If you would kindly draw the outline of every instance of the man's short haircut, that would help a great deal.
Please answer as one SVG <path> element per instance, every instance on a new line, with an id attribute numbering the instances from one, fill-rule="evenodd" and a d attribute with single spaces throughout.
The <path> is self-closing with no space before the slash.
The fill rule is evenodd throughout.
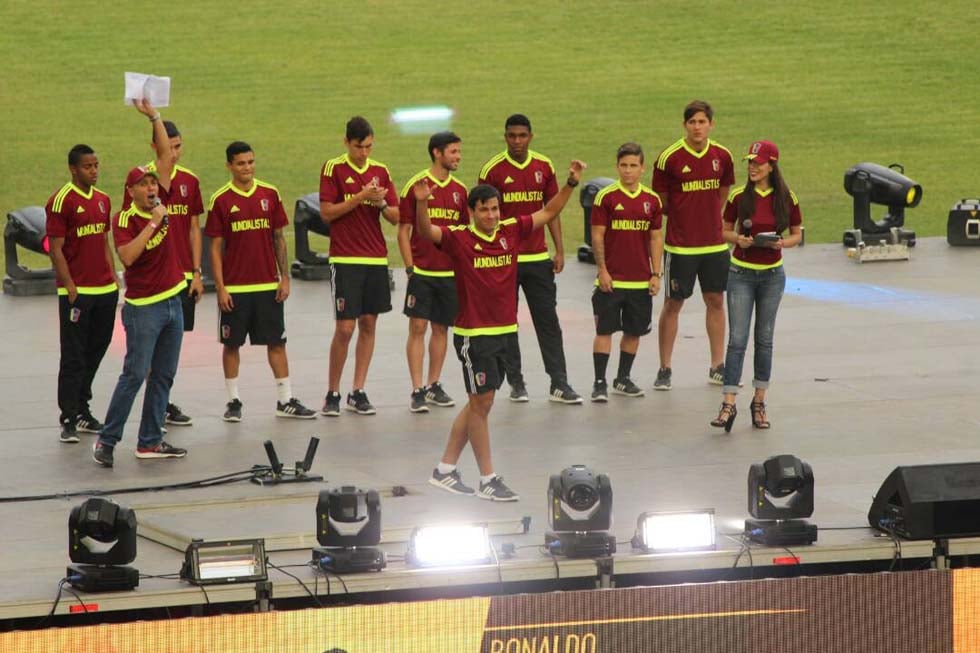
<path id="1" fill-rule="evenodd" d="M 517 126 L 522 126 L 527 127 L 528 131 L 532 131 L 531 127 L 531 123 L 528 117 L 523 114 L 513 114 L 507 118 L 505 124 L 505 132 L 508 127 Z"/>
<path id="2" fill-rule="evenodd" d="M 471 189 L 468 195 L 467 202 L 470 209 L 475 209 L 478 202 L 487 202 L 491 199 L 496 198 L 500 201 L 500 192 L 494 187 L 487 184 L 480 184 Z"/>
<path id="3" fill-rule="evenodd" d="M 433 150 L 437 150 L 442 152 L 450 145 L 456 143 L 461 143 L 461 139 L 458 135 L 451 131 L 441 131 L 432 135 L 428 144 L 428 150 L 431 161 L 434 161 L 435 157 Z"/>
<path id="4" fill-rule="evenodd" d="M 360 116 L 354 116 L 346 123 L 346 138 L 348 142 L 361 141 L 374 134 L 373 129 L 368 120 Z"/>
<path id="5" fill-rule="evenodd" d="M 181 136 L 181 134 L 174 122 L 168 120 L 164 120 L 163 122 L 168 138 L 175 138 Z M 152 142 L 156 144 L 156 133 L 154 129 L 152 132 Z"/>
<path id="6" fill-rule="evenodd" d="M 231 163 L 237 155 L 253 151 L 252 147 L 247 143 L 242 141 L 234 141 L 227 146 L 226 151 L 226 159 L 228 163 Z"/>
<path id="7" fill-rule="evenodd" d="M 640 144 L 633 142 L 627 142 L 620 146 L 617 151 L 617 162 L 619 162 L 623 157 L 632 155 L 639 156 L 641 164 L 644 162 L 644 154 Z"/>
<path id="8" fill-rule="evenodd" d="M 95 154 L 95 151 L 90 146 L 83 144 L 77 144 L 71 148 L 68 154 L 68 165 L 72 166 L 76 166 L 80 163 L 82 156 Z"/>
<path id="9" fill-rule="evenodd" d="M 684 110 L 684 122 L 686 122 L 699 112 L 703 112 L 710 122 L 713 120 L 713 110 L 710 104 L 702 100 L 694 100 L 687 105 Z"/>

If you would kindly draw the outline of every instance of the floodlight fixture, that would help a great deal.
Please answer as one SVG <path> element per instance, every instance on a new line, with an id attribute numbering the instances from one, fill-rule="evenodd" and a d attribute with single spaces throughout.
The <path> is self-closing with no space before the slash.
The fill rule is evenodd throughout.
<path id="1" fill-rule="evenodd" d="M 310 233 L 315 233 L 326 237 L 330 237 L 330 225 L 322 219 L 320 211 L 319 193 L 310 193 L 299 198 L 295 204 L 293 224 L 296 259 L 291 266 L 291 276 L 305 280 L 321 280 L 330 278 L 329 256 L 325 253 L 321 253 L 313 250 L 310 244 Z"/>
<path id="2" fill-rule="evenodd" d="M 694 511 L 647 512 L 641 514 L 638 519 L 636 532 L 631 543 L 635 548 L 654 553 L 714 550 L 716 546 L 716 536 L 713 508 Z"/>
<path id="3" fill-rule="evenodd" d="M 577 258 L 579 262 L 595 264 L 595 260 L 592 247 L 591 228 L 591 214 L 594 204 L 595 197 L 601 189 L 614 183 L 613 179 L 606 177 L 599 177 L 583 182 L 579 197 L 584 214 L 584 235 L 585 243 L 579 246 L 577 253 Z"/>
<path id="4" fill-rule="evenodd" d="M 181 578 L 195 585 L 229 584 L 258 582 L 268 580 L 264 539 L 249 539 L 214 541 L 207 542 L 196 538 L 190 543 L 185 551 L 185 559 L 180 571 Z"/>
<path id="5" fill-rule="evenodd" d="M 46 214 L 43 206 L 30 206 L 12 211 L 7 214 L 8 221 L 4 230 L 5 269 L 4 292 L 15 295 L 53 294 L 56 290 L 54 268 L 31 269 L 19 262 L 18 248 L 49 256 L 49 242 L 46 232 Z"/>
<path id="6" fill-rule="evenodd" d="M 489 537 L 489 530 L 487 524 L 448 524 L 442 525 L 423 526 L 415 528 L 411 534 L 405 558 L 407 564 L 416 567 L 430 567 L 491 564 L 495 559 L 495 552 Z"/>
<path id="7" fill-rule="evenodd" d="M 548 488 L 549 524 L 551 531 L 545 533 L 545 545 L 552 554 L 570 557 L 598 557 L 613 554 L 616 548 L 615 537 L 607 533 L 612 525 L 612 487 L 608 476 L 595 473 L 586 465 L 572 465 L 556 475 L 551 475 Z"/>
<path id="8" fill-rule="evenodd" d="M 904 229 L 905 209 L 917 206 L 922 198 L 922 186 L 904 175 L 904 166 L 894 163 L 887 167 L 873 163 L 864 162 L 854 165 L 844 173 L 844 189 L 853 199 L 853 229 L 844 232 L 844 246 L 857 247 L 859 242 L 877 243 L 881 240 L 915 246 L 915 232 Z M 871 215 L 871 204 L 887 205 L 888 211 L 881 220 L 875 221 Z"/>
<path id="9" fill-rule="evenodd" d="M 434 132 L 449 129 L 455 112 L 452 108 L 444 105 L 437 105 L 433 106 L 424 106 L 395 108 L 390 115 L 391 122 L 395 124 L 401 133 L 407 135 L 430 134 Z"/>
<path id="10" fill-rule="evenodd" d="M 72 509 L 69 518 L 69 557 L 73 564 L 67 567 L 67 580 L 73 587 L 88 592 L 131 590 L 139 585 L 139 571 L 127 565 L 136 559 L 137 522 L 135 513 L 131 508 L 120 506 L 109 499 L 96 497 L 89 499 Z"/>
<path id="11" fill-rule="evenodd" d="M 814 543 L 817 538 L 817 526 L 804 520 L 814 512 L 814 479 L 811 466 L 793 455 L 785 454 L 771 457 L 762 463 L 750 465 L 748 476 L 748 510 L 753 519 L 746 520 L 744 534 L 752 541 L 769 545 L 782 546 Z"/>
<path id="12" fill-rule="evenodd" d="M 313 549 L 313 561 L 322 569 L 338 573 L 351 573 L 365 571 L 379 571 L 386 566 L 386 554 L 377 547 L 381 539 L 381 517 L 379 492 L 372 490 L 364 490 L 350 486 L 320 491 L 316 511 L 316 533 L 318 541 L 322 546 Z"/>

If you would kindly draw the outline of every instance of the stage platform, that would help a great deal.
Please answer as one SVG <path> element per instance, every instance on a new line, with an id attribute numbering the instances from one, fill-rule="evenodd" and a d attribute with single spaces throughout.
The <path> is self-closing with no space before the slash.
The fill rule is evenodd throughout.
<path id="1" fill-rule="evenodd" d="M 56 383 L 59 350 L 56 298 L 0 296 L 0 387 L 4 449 L 0 498 L 186 482 L 266 464 L 262 441 L 271 439 L 286 464 L 302 457 L 310 435 L 322 438 L 312 472 L 324 475 L 325 483 L 262 487 L 246 483 L 202 489 L 115 495 L 117 501 L 137 508 L 142 536 L 135 566 L 148 575 L 176 574 L 189 538 L 265 537 L 277 566 L 305 563 L 314 542 L 316 492 L 328 486 L 350 485 L 381 490 L 385 545 L 393 560 L 384 572 L 332 579 L 330 592 L 370 592 L 597 576 L 595 561 L 554 559 L 542 553 L 548 476 L 578 462 L 610 476 L 614 490 L 615 574 L 731 568 L 739 552 L 748 466 L 775 454 L 792 453 L 811 463 L 816 481 L 816 508 L 812 520 L 822 528 L 816 545 L 792 548 L 803 564 L 892 559 L 893 542 L 865 528 L 871 497 L 896 465 L 980 460 L 976 392 L 980 384 L 980 294 L 976 291 L 977 249 L 948 247 L 943 239 L 920 239 L 910 261 L 857 264 L 838 245 L 810 245 L 786 253 L 787 288 L 777 323 L 769 432 L 751 428 L 747 386 L 732 434 L 708 426 L 720 402 L 720 388 L 706 384 L 709 360 L 702 302 L 692 297 L 681 316 L 671 392 L 652 391 L 658 361 L 655 332 L 642 341 L 633 374 L 647 394 L 636 400 L 612 395 L 608 404 L 568 406 L 548 402 L 547 383 L 528 313 L 522 308 L 521 344 L 531 402 L 514 405 L 501 393 L 490 417 L 495 468 L 522 497 L 518 503 L 498 504 L 447 494 L 427 484 L 457 409 L 434 408 L 428 415 L 408 412 L 410 386 L 404 355 L 407 320 L 397 310 L 379 320 L 377 346 L 367 388 L 378 414 L 300 421 L 274 417 L 274 386 L 263 348 L 244 348 L 240 383 L 246 415 L 240 424 L 221 421 L 226 399 L 221 373 L 214 294 L 205 296 L 197 311 L 197 331 L 187 334 L 172 400 L 195 418 L 192 428 L 172 428 L 166 439 L 190 451 L 178 461 L 138 461 L 133 455 L 138 408 L 116 453 L 116 467 L 103 470 L 91 460 L 92 435 L 73 446 L 58 442 Z M 0 503 L 0 619 L 47 615 L 67 562 L 67 516 L 79 498 Z M 333 330 L 329 283 L 294 281 L 286 310 L 291 377 L 295 395 L 318 409 L 326 389 L 327 353 Z M 458 519 L 492 524 L 495 543 L 515 543 L 516 556 L 491 566 L 452 570 L 411 570 L 399 560 L 412 526 Z M 687 555 L 637 555 L 627 544 L 641 511 L 715 508 L 719 550 Z M 594 267 L 571 261 L 559 278 L 559 305 L 571 384 L 586 396 L 592 381 L 590 296 Z M 85 598 L 103 611 L 250 600 L 256 594 L 250 585 L 211 587 L 206 592 L 176 580 L 145 578 L 136 592 Z M 102 418 L 121 366 L 125 347 L 123 328 L 117 323 L 116 337 L 96 379 L 93 412 Z M 273 597 L 300 597 L 307 593 L 294 579 L 272 568 Z M 450 353 L 442 381 L 457 401 L 465 397 L 458 363 Z M 770 565 L 786 551 L 753 548 L 754 566 Z M 932 542 L 903 543 L 903 557 L 929 557 Z M 468 449 L 459 465 L 465 480 L 475 485 L 478 471 Z M 980 553 L 980 540 L 953 541 L 953 554 Z M 404 275 L 396 270 L 395 307 L 403 303 Z M 295 566 L 289 570 L 314 587 L 313 570 Z M 391 497 L 394 486 L 404 486 L 407 496 Z M 63 614 L 74 601 L 67 596 L 57 610 Z M 351 357 L 343 379 L 349 385 L 353 370 Z M 327 594 L 327 584 L 321 576 L 316 591 Z M 522 532 L 523 517 L 530 517 L 529 532 Z"/>

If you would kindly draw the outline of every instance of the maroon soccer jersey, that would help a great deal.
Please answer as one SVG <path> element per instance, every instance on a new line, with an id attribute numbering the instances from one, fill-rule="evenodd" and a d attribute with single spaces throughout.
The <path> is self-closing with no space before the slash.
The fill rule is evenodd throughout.
<path id="1" fill-rule="evenodd" d="M 210 200 L 205 232 L 210 238 L 219 237 L 225 241 L 222 262 L 223 281 L 228 292 L 251 292 L 277 289 L 279 277 L 274 248 L 273 231 L 285 227 L 288 223 L 278 190 L 273 186 L 256 179 L 248 192 L 242 191 L 230 182 L 217 191 Z"/>
<path id="2" fill-rule="evenodd" d="M 419 237 L 416 228 L 416 202 L 413 187 L 420 179 L 427 178 L 431 188 L 431 192 L 428 202 L 428 214 L 434 226 L 465 225 L 469 223 L 469 214 L 467 202 L 467 191 L 464 185 L 451 175 L 444 181 L 440 182 L 425 169 L 412 177 L 402 191 L 399 207 L 400 223 L 413 225 L 411 244 L 414 273 L 426 276 L 453 276 L 453 265 L 449 256 L 424 238 Z"/>
<path id="3" fill-rule="evenodd" d="M 553 165 L 548 158 L 534 151 L 529 151 L 527 159 L 522 163 L 515 162 L 505 150 L 488 161 L 480 173 L 478 183 L 491 185 L 496 188 L 501 195 L 500 216 L 505 219 L 534 213 L 540 209 L 559 192 Z M 533 232 L 522 244 L 518 259 L 521 262 L 548 260 L 548 249 L 544 234 L 545 228 Z"/>
<path id="4" fill-rule="evenodd" d="M 169 223 L 158 227 L 137 259 L 125 271 L 126 292 L 124 297 L 128 303 L 136 305 L 152 304 L 176 295 L 186 287 L 186 281 L 177 259 L 174 240 L 171 236 L 172 227 Z M 117 249 L 132 241 L 145 229 L 152 216 L 139 210 L 134 204 L 129 208 L 117 213 L 112 223 L 113 238 Z"/>
<path id="5" fill-rule="evenodd" d="M 725 207 L 724 222 L 734 224 L 736 233 L 742 235 L 755 235 L 761 233 L 776 231 L 776 219 L 773 209 L 773 190 L 762 191 L 756 190 L 754 212 L 751 219 L 750 233 L 746 234 L 746 228 L 738 219 L 738 204 L 745 190 L 744 185 L 731 192 Z M 754 269 L 765 269 L 782 265 L 782 251 L 767 247 L 755 246 L 745 249 L 735 245 L 732 260 L 733 264 Z M 803 222 L 796 194 L 790 191 L 790 211 L 789 222 L 790 226 L 800 226 Z"/>
<path id="6" fill-rule="evenodd" d="M 352 211 L 330 223 L 330 240 L 329 255 L 331 263 L 339 264 L 348 263 L 387 265 L 387 247 L 380 226 L 381 215 L 379 209 L 365 203 L 358 206 Z M 369 158 L 363 168 L 356 168 L 346 154 L 325 162 L 320 179 L 320 202 L 341 203 L 352 197 L 373 181 L 386 190 L 385 201 L 389 206 L 397 206 L 398 200 L 387 166 Z"/>
<path id="7" fill-rule="evenodd" d="M 117 289 L 115 274 L 106 258 L 106 243 L 107 233 L 110 229 L 110 199 L 104 192 L 92 187 L 86 195 L 70 181 L 51 197 L 45 206 L 46 218 L 46 233 L 49 238 L 64 238 L 63 253 L 67 262 L 69 272 L 79 294 L 103 294 Z M 58 279 L 58 293 L 66 296 L 67 292 Z"/>
<path id="8" fill-rule="evenodd" d="M 719 192 L 721 188 L 731 186 L 734 182 L 734 165 L 730 151 L 710 139 L 706 148 L 700 153 L 693 151 L 683 138 L 661 152 L 654 168 L 651 188 L 666 200 L 668 214 L 665 239 L 665 251 L 681 254 L 700 254 L 724 251 L 727 247 L 722 238 L 721 214 L 723 199 Z"/>
<path id="9" fill-rule="evenodd" d="M 193 277 L 193 264 L 190 239 L 190 217 L 204 214 L 203 202 L 198 177 L 190 170 L 179 165 L 174 167 L 171 173 L 169 192 L 160 185 L 158 192 L 161 200 L 167 207 L 169 224 L 172 228 L 171 233 L 181 266 L 186 278 Z M 123 209 L 128 209 L 132 201 L 128 189 L 124 189 Z M 152 171 L 156 170 L 155 161 L 147 163 L 144 167 Z"/>
<path id="10" fill-rule="evenodd" d="M 488 236 L 479 231 L 473 225 L 441 226 L 442 233 L 441 248 L 452 260 L 455 274 L 459 307 L 453 331 L 461 336 L 494 335 L 517 332 L 517 254 L 522 241 L 534 232 L 532 216 L 524 216 L 502 220 L 493 234 Z"/>
<path id="11" fill-rule="evenodd" d="M 613 280 L 613 288 L 646 288 L 652 275 L 650 243 L 651 233 L 662 227 L 662 206 L 658 195 L 641 184 L 633 194 L 626 190 L 619 181 L 598 191 L 591 214 L 591 225 L 605 226 L 604 240 L 606 267 Z"/>

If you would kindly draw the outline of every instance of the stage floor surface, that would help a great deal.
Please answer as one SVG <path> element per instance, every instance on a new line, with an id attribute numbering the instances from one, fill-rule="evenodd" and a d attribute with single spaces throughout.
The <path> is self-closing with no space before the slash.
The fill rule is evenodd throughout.
<path id="1" fill-rule="evenodd" d="M 940 238 L 920 239 L 911 261 L 856 264 L 838 245 L 811 245 L 786 252 L 787 285 L 776 328 L 773 380 L 769 401 L 771 430 L 753 430 L 750 419 L 751 343 L 736 423 L 730 435 L 708 425 L 720 402 L 720 387 L 707 384 L 709 359 L 702 301 L 694 296 L 683 309 L 674 355 L 672 391 L 652 391 L 658 364 L 656 332 L 642 339 L 632 376 L 647 393 L 639 399 L 611 396 L 608 404 L 560 405 L 548 401 L 548 384 L 529 317 L 522 299 L 520 340 L 531 401 L 512 404 L 501 391 L 490 417 L 495 468 L 522 497 L 518 503 L 494 503 L 445 493 L 426 483 L 442 451 L 456 408 L 413 414 L 408 411 L 410 384 L 405 360 L 404 273 L 395 270 L 394 312 L 381 317 L 367 390 L 378 414 L 303 421 L 274 417 L 274 385 L 263 347 L 243 347 L 240 381 L 245 420 L 234 425 L 221 420 L 227 398 L 221 373 L 214 294 L 206 295 L 197 309 L 197 330 L 186 335 L 172 400 L 195 419 L 192 428 L 172 427 L 166 439 L 190 451 L 182 460 L 140 461 L 133 454 L 141 394 L 111 470 L 98 467 L 91 459 L 92 435 L 73 446 L 58 442 L 56 388 L 59 352 L 56 298 L 0 296 L 0 394 L 5 398 L 0 425 L 4 446 L 0 498 L 187 482 L 265 464 L 264 440 L 272 439 L 284 463 L 301 459 L 311 435 L 321 440 L 312 472 L 324 475 L 326 483 L 261 487 L 246 483 L 202 489 L 114 495 L 118 502 L 137 507 L 143 532 L 168 533 L 177 538 L 267 537 L 276 543 L 269 558 L 278 565 L 304 562 L 314 541 L 316 492 L 327 487 L 349 485 L 380 490 L 387 545 L 394 559 L 386 572 L 347 578 L 349 592 L 553 577 L 559 567 L 537 547 L 547 527 L 546 492 L 549 476 L 576 462 L 608 475 L 613 484 L 617 572 L 730 567 L 740 547 L 736 537 L 746 513 L 746 475 L 749 465 L 776 454 L 793 453 L 812 465 L 816 481 L 816 507 L 812 521 L 824 528 L 816 545 L 793 550 L 805 562 L 890 558 L 893 543 L 868 529 L 830 530 L 866 526 L 871 498 L 889 472 L 898 465 L 980 460 L 977 390 L 980 385 L 980 294 L 977 289 L 978 250 L 950 247 Z M 67 564 L 67 514 L 82 498 L 0 503 L 3 554 L 0 560 L 0 618 L 46 614 Z M 412 526 L 455 519 L 494 524 L 497 542 L 515 542 L 518 555 L 495 568 L 456 572 L 407 570 L 397 558 L 404 550 L 403 536 Z M 326 387 L 328 349 L 334 328 L 329 283 L 294 280 L 285 312 L 293 393 L 310 406 L 320 408 Z M 714 508 L 720 549 L 712 553 L 660 556 L 630 554 L 628 542 L 640 512 Z M 591 392 L 593 325 L 590 298 L 594 268 L 571 260 L 559 278 L 558 306 L 571 384 L 584 396 Z M 147 578 L 136 592 L 102 599 L 102 610 L 201 602 L 200 591 L 178 581 Z M 126 337 L 118 321 L 114 339 L 95 382 L 93 412 L 102 418 L 123 361 Z M 181 549 L 140 538 L 136 566 L 145 574 L 175 574 L 184 556 Z M 444 387 L 459 401 L 465 397 L 459 363 L 450 351 L 443 375 Z M 277 597 L 305 593 L 292 579 L 271 569 Z M 209 589 L 209 601 L 247 599 L 251 587 Z M 560 561 L 561 577 L 595 574 L 591 561 Z M 479 480 L 469 448 L 459 463 L 465 481 Z M 348 392 L 353 370 L 353 346 L 342 386 Z M 530 533 L 518 535 L 517 522 L 531 517 Z M 407 497 L 390 497 L 393 486 L 405 486 Z M 291 571 L 312 581 L 312 570 L 296 568 Z"/>

